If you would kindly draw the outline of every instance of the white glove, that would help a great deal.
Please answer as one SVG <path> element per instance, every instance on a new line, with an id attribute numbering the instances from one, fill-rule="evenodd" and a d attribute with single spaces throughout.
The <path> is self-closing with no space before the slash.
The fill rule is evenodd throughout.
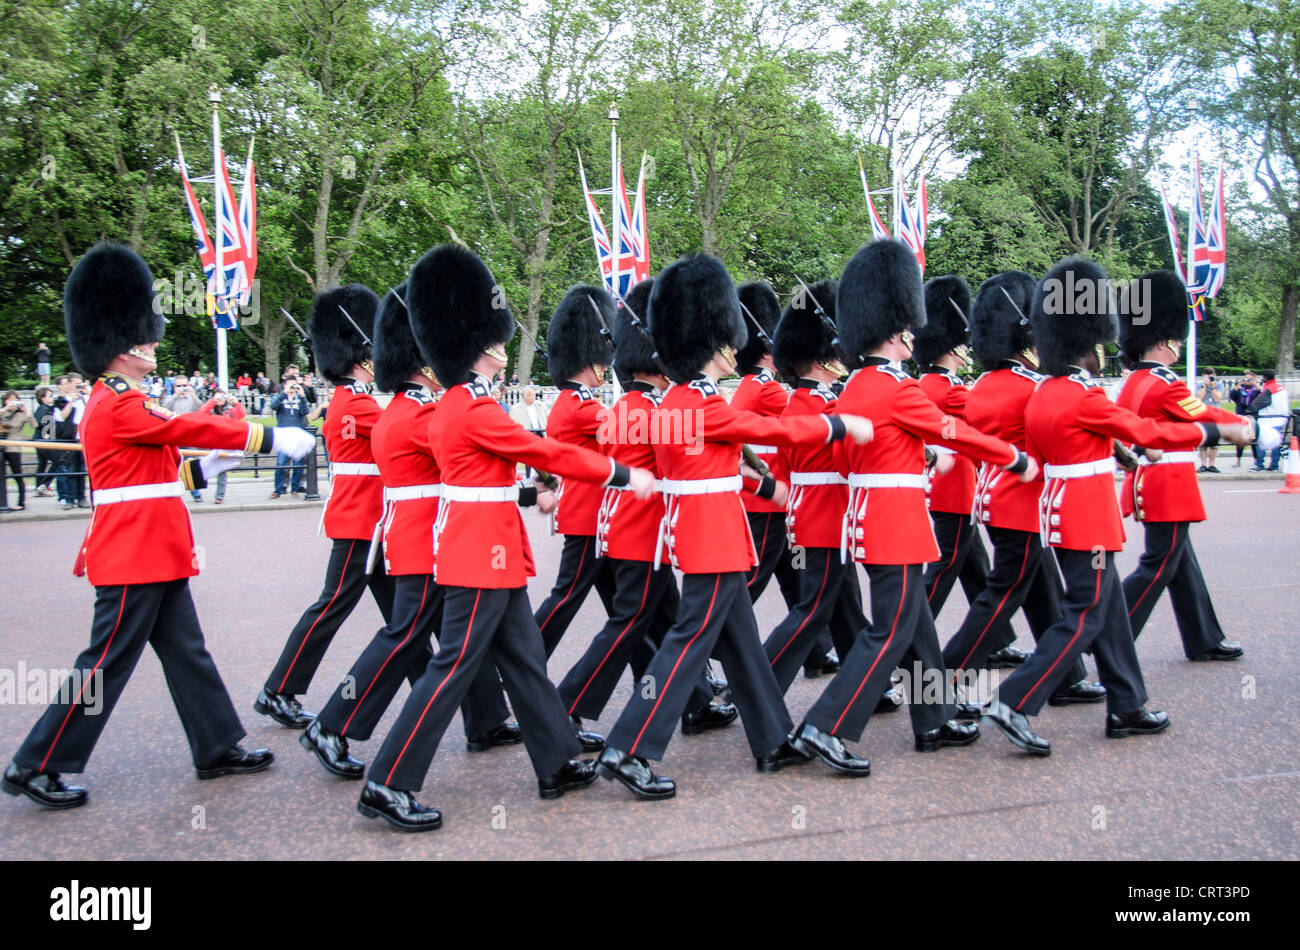
<path id="1" fill-rule="evenodd" d="M 199 459 L 199 465 L 205 480 L 211 482 L 218 474 L 238 468 L 244 457 L 244 452 L 226 452 L 214 450 Z"/>
<path id="2" fill-rule="evenodd" d="M 314 434 L 298 427 L 274 427 L 272 431 L 273 437 L 272 452 L 286 455 L 295 460 L 303 458 L 314 448 L 316 440 Z"/>
<path id="3" fill-rule="evenodd" d="M 1265 452 L 1269 452 L 1281 445 L 1281 434 L 1279 429 L 1271 425 L 1261 425 L 1257 423 L 1257 443 L 1260 449 Z"/>

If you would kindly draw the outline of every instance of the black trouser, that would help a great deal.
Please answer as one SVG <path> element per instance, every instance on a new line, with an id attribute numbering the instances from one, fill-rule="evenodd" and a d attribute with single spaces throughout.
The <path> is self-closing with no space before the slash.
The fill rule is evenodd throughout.
<path id="1" fill-rule="evenodd" d="M 1054 561 L 1044 552 L 1039 533 L 991 527 L 987 529 L 994 548 L 993 568 L 984 591 L 976 598 L 961 626 L 943 650 L 944 668 L 949 671 L 985 668 L 989 655 L 1015 640 L 1010 618 L 1023 607 L 1036 643 L 1060 616 L 1060 581 Z M 1084 678 L 1086 671 L 1080 658 L 1074 658 L 1061 686 L 1068 686 Z"/>
<path id="2" fill-rule="evenodd" d="M 430 575 L 395 575 L 392 621 L 378 631 L 353 665 L 317 718 L 326 729 L 352 739 L 366 740 L 390 704 L 404 676 L 414 687 L 433 655 L 429 639 L 440 627 L 445 593 Z M 507 719 L 509 713 L 494 666 L 484 663 L 460 708 L 467 737 L 487 733 Z"/>
<path id="3" fill-rule="evenodd" d="M 1061 618 L 1043 636 L 1033 654 L 999 686 L 999 699 L 1028 716 L 1038 713 L 1053 691 L 1072 675 L 1072 663 L 1091 646 L 1101 682 L 1106 687 L 1108 712 L 1129 713 L 1145 703 L 1147 696 L 1129 624 L 1123 590 L 1114 563 L 1114 552 L 1096 553 L 1058 548 L 1056 553 L 1065 584 Z"/>
<path id="4" fill-rule="evenodd" d="M 569 714 L 588 719 L 599 719 L 620 678 L 625 665 L 631 665 L 635 689 L 642 688 L 641 680 L 663 636 L 674 624 L 680 601 L 673 571 L 666 566 L 656 570 L 646 561 L 610 559 L 616 588 L 608 620 L 557 688 Z M 693 694 L 685 707 L 688 712 L 699 711 L 712 701 L 712 691 L 701 676 L 696 678 Z"/>
<path id="5" fill-rule="evenodd" d="M 786 693 L 800 668 L 816 647 L 819 635 L 829 624 L 837 652 L 842 662 L 847 657 L 858 631 L 869 623 L 863 612 L 855 565 L 841 563 L 839 548 L 805 548 L 800 599 L 764 643 L 764 650 L 781 691 Z"/>
<path id="6" fill-rule="evenodd" d="M 612 566 L 608 558 L 596 557 L 595 535 L 566 535 L 556 580 L 551 592 L 534 614 L 535 622 L 540 631 L 547 658 L 550 657 L 594 585 L 608 616 L 611 612 L 615 589 Z"/>
<path id="7" fill-rule="evenodd" d="M 47 449 L 36 449 L 37 466 L 35 471 L 36 477 L 36 487 L 48 487 L 53 480 L 59 452 Z"/>
<path id="8" fill-rule="evenodd" d="M 551 776 L 582 750 L 572 725 L 546 671 L 546 657 L 524 587 L 508 589 L 486 589 L 446 586 L 440 637 L 440 647 L 413 688 L 368 773 L 369 780 L 397 789 L 417 791 L 421 788 L 440 741 L 450 721 L 485 664 L 494 664 L 501 674 L 537 776 Z"/>
<path id="9" fill-rule="evenodd" d="M 902 664 L 913 679 L 909 707 L 914 731 L 918 734 L 939 727 L 956 713 L 952 702 L 924 702 L 923 683 L 943 684 L 942 657 L 932 616 L 926 598 L 921 565 L 870 565 L 866 566 L 870 588 L 872 622 L 859 631 L 856 642 L 837 674 L 804 719 L 808 724 L 842 739 L 859 740 L 883 692 L 889 687 L 893 670 Z"/>
<path id="10" fill-rule="evenodd" d="M 385 571 L 382 558 L 378 560 L 374 572 L 367 577 L 365 567 L 370 541 L 357 539 L 334 539 L 321 594 L 316 602 L 304 612 L 291 634 L 265 685 L 268 692 L 297 695 L 307 690 L 334 636 L 356 606 L 368 586 L 387 624 L 392 620 L 394 591 L 392 578 Z"/>
<path id="11" fill-rule="evenodd" d="M 1131 629 L 1135 638 L 1140 634 L 1161 594 L 1167 587 L 1185 654 L 1189 658 L 1203 654 L 1224 640 L 1225 636 L 1216 615 L 1190 537 L 1189 522 L 1145 522 L 1145 548 L 1136 569 L 1122 582 Z"/>
<path id="12" fill-rule="evenodd" d="M 25 487 L 22 475 L 21 451 L 5 451 L 3 460 L 15 477 L 18 499 L 17 503 L 19 507 L 25 506 Z M 4 472 L 0 469 L 0 508 L 8 507 L 7 478 L 4 477 Z"/>
<path id="13" fill-rule="evenodd" d="M 661 760 L 678 721 L 693 693 L 697 674 L 711 654 L 717 656 L 727 677 L 755 758 L 774 751 L 788 737 L 792 724 L 762 648 L 746 586 L 746 571 L 717 574 L 684 574 L 680 608 L 675 625 L 667 632 L 646 673 L 649 683 L 636 689 L 607 739 L 609 746 L 643 758 Z"/>
<path id="14" fill-rule="evenodd" d="M 97 587 L 89 647 L 77 657 L 73 671 L 14 757 L 19 766 L 45 771 L 82 773 L 97 742 L 147 643 L 152 646 L 160 662 L 171 697 L 184 729 L 195 765 L 208 765 L 245 735 L 222 679 L 207 650 L 186 579 L 134 585 Z"/>
<path id="15" fill-rule="evenodd" d="M 926 593 L 932 616 L 936 616 L 940 613 L 955 583 L 959 578 L 969 604 L 973 604 L 988 582 L 989 559 L 976 526 L 971 523 L 970 516 L 945 512 L 931 512 L 935 534 L 940 550 L 939 558 L 927 566 L 924 580 Z"/>
<path id="16" fill-rule="evenodd" d="M 796 566 L 794 555 L 789 547 L 786 532 L 786 517 L 784 512 L 748 512 L 747 514 L 758 562 L 746 577 L 751 604 L 755 604 L 774 575 L 788 612 L 801 600 L 803 570 Z M 823 657 L 832 647 L 832 637 L 824 622 L 816 632 L 816 638 L 808 656 Z"/>

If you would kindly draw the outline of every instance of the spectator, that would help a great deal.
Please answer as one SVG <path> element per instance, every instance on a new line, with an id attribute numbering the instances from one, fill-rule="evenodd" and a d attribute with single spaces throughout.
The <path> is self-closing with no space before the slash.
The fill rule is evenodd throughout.
<path id="1" fill-rule="evenodd" d="M 170 396 L 174 394 L 174 389 L 175 377 L 173 371 L 169 371 L 165 380 L 164 381 L 164 392 L 165 396 Z"/>
<path id="2" fill-rule="evenodd" d="M 296 377 L 286 375 L 283 391 L 270 400 L 270 409 L 276 416 L 276 425 L 282 427 L 296 426 L 308 430 L 307 422 L 320 414 L 312 411 L 301 384 Z M 305 472 L 304 460 L 294 461 L 284 454 L 278 454 L 274 487 L 270 496 L 273 500 L 279 498 L 286 493 L 286 489 L 291 488 L 291 494 L 295 496 L 302 492 Z M 292 486 L 289 485 L 290 465 L 292 469 Z"/>
<path id="3" fill-rule="evenodd" d="M 236 421 L 243 420 L 246 415 L 244 409 L 237 401 L 218 389 L 211 398 L 201 407 L 200 412 L 226 416 Z M 215 492 L 214 503 L 218 505 L 222 505 L 227 486 L 227 471 L 222 471 L 218 474 Z"/>
<path id="4" fill-rule="evenodd" d="M 1290 416 L 1288 393 L 1284 386 L 1276 380 L 1274 371 L 1270 369 L 1262 372 L 1261 391 L 1252 401 L 1249 407 L 1250 414 L 1255 415 L 1261 428 L 1267 425 L 1277 430 L 1280 439 L 1283 435 Z M 1252 471 L 1278 471 L 1281 449 L 1280 444 L 1271 451 L 1271 463 L 1266 469 L 1264 465 L 1264 452 L 1256 442 L 1254 450 L 1256 464 Z"/>
<path id="5" fill-rule="evenodd" d="M 1253 400 L 1260 392 L 1256 375 L 1252 372 L 1247 372 L 1237 386 L 1233 387 L 1229 393 L 1229 398 L 1234 404 L 1237 415 L 1249 415 L 1249 408 Z M 1239 445 L 1236 449 L 1236 458 L 1235 467 L 1241 467 L 1244 447 Z"/>
<path id="6" fill-rule="evenodd" d="M 1211 366 L 1204 369 L 1202 381 L 1195 394 L 1198 399 L 1206 405 L 1216 408 L 1221 408 L 1221 404 L 1225 399 L 1224 393 L 1218 382 L 1215 370 Z M 1204 446 L 1199 449 L 1201 463 L 1198 472 L 1220 473 L 1216 466 L 1218 448 L 1217 444 L 1212 446 Z"/>
<path id="7" fill-rule="evenodd" d="M 37 373 L 40 378 L 40 385 L 49 386 L 51 368 L 50 364 L 51 356 L 51 352 L 44 342 L 39 342 L 38 347 L 35 353 L 35 361 Z"/>
<path id="8" fill-rule="evenodd" d="M 508 410 L 511 418 L 526 429 L 539 436 L 544 435 L 547 421 L 547 411 L 545 406 L 537 397 L 537 390 L 530 386 L 524 388 L 522 392 L 522 400 Z"/>
<path id="9" fill-rule="evenodd" d="M 0 512 L 10 512 L 25 510 L 25 487 L 22 475 L 22 449 L 6 447 L 3 454 L 3 465 L 0 465 Z M 0 437 L 9 440 L 22 440 L 25 427 L 29 425 L 35 426 L 35 419 L 22 402 L 19 394 L 11 389 L 0 398 Z M 16 477 L 18 500 L 16 507 L 10 507 L 8 503 L 7 482 L 2 466 L 6 464 L 8 468 Z"/>
<path id="10" fill-rule="evenodd" d="M 252 383 L 251 377 L 246 372 L 242 372 L 236 381 L 236 396 L 243 407 L 248 408 L 249 406 L 250 391 Z"/>
<path id="11" fill-rule="evenodd" d="M 272 392 L 273 387 L 270 381 L 263 372 L 259 371 L 253 385 L 255 393 L 256 403 L 255 411 L 258 416 L 264 414 L 268 395 Z"/>
<path id="12" fill-rule="evenodd" d="M 53 406 L 55 394 L 50 387 L 40 387 L 35 392 L 37 405 L 34 417 L 35 430 L 32 437 L 35 442 L 56 439 L 56 419 Z M 36 496 L 47 497 L 55 494 L 50 487 L 59 452 L 47 449 L 36 449 L 37 460 L 35 486 Z"/>
<path id="13" fill-rule="evenodd" d="M 79 442 L 79 427 L 85 409 L 89 388 L 79 374 L 73 373 L 58 377 L 57 383 L 60 391 L 54 402 L 55 436 L 58 441 Z M 67 510 L 74 508 L 90 508 L 85 496 L 84 460 L 80 451 L 63 451 L 58 453 L 56 464 L 57 484 L 60 508 Z"/>
<path id="14" fill-rule="evenodd" d="M 163 406 L 174 415 L 200 411 L 204 405 L 194 390 L 190 381 L 182 376 L 176 380 L 174 395 L 164 401 Z M 197 490 L 191 490 L 191 497 L 196 502 L 202 502 L 202 493 Z"/>

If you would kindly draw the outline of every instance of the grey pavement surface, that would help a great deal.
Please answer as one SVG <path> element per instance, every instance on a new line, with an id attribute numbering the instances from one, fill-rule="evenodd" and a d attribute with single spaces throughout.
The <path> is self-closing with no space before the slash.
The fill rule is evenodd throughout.
<path id="1" fill-rule="evenodd" d="M 249 733 L 245 744 L 271 747 L 278 759 L 267 773 L 198 782 L 156 658 L 147 650 L 87 768 L 90 805 L 68 813 L 43 812 L 24 799 L 0 798 L 0 855 L 13 859 L 551 858 L 1166 859 L 1300 858 L 1300 709 L 1295 702 L 1300 655 L 1296 618 L 1300 602 L 1300 497 L 1277 494 L 1277 476 L 1270 480 L 1203 480 L 1210 520 L 1192 532 L 1223 625 L 1247 650 L 1236 663 L 1195 664 L 1184 661 L 1167 598 L 1161 602 L 1138 645 L 1153 707 L 1168 710 L 1174 724 L 1163 736 L 1107 740 L 1101 707 L 1047 708 L 1035 727 L 1054 742 L 1050 759 L 1028 758 L 988 730 L 972 747 L 925 755 L 914 752 L 906 713 L 874 718 L 857 750 L 872 759 L 873 775 L 863 781 L 838 777 L 816 763 L 769 776 L 756 774 L 740 726 L 695 737 L 677 736 L 658 770 L 679 782 L 675 800 L 645 803 L 606 781 L 553 802 L 541 802 L 522 746 L 467 754 L 459 717 L 452 723 L 420 798 L 445 813 L 441 831 L 405 836 L 354 811 L 360 784 L 333 779 L 297 744 L 295 734 L 251 712 L 251 702 L 301 610 L 316 598 L 329 545 L 315 534 L 320 506 L 267 503 L 273 510 L 229 510 L 193 521 L 208 567 L 191 585 L 207 640 Z M 0 670 L 66 668 L 86 643 L 93 590 L 70 570 L 85 521 L 84 513 L 0 525 L 0 560 L 10 573 L 0 634 Z M 382 620 L 368 597 L 340 632 L 306 700 L 317 709 Z M 562 677 L 604 618 L 597 597 L 590 597 L 551 661 L 552 677 Z M 535 605 L 552 582 L 561 539 L 547 536 L 543 518 L 529 512 L 528 523 L 540 574 L 529 587 Z M 0 704 L 0 758 L 7 760 L 43 707 L 10 700 Z M 799 678 L 786 699 L 796 723 L 827 681 Z M 759 629 L 766 635 L 785 613 L 774 583 L 758 604 Z M 937 621 L 942 639 L 954 633 L 966 605 L 958 589 Z M 396 713 L 396 702 L 369 743 L 353 743 L 353 752 L 368 762 Z M 610 727 L 632 687 L 627 675 L 597 728 Z M 1136 563 L 1142 536 L 1129 523 L 1130 544 L 1118 561 L 1125 573 Z M 1030 642 L 1023 622 L 1016 621 L 1022 647 Z M 265 503 L 248 487 L 248 506 Z"/>

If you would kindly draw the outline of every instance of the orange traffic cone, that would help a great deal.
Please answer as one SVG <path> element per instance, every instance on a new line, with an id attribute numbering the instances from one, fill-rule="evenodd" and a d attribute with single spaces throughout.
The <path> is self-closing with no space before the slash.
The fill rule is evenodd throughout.
<path id="1" fill-rule="evenodd" d="M 1300 493 L 1300 441 L 1293 434 L 1291 441 L 1285 465 L 1285 483 L 1280 493 Z"/>

